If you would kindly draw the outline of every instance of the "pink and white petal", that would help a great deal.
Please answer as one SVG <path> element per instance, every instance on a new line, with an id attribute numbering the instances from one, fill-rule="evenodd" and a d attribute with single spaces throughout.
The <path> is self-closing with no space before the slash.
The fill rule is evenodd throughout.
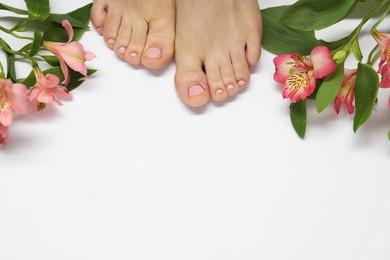
<path id="1" fill-rule="evenodd" d="M 30 102 L 35 99 L 37 99 L 38 96 L 40 92 L 39 88 L 35 87 L 31 90 L 29 97 L 29 100 Z"/>
<path id="2" fill-rule="evenodd" d="M 294 103 L 300 100 L 303 100 L 308 96 L 313 93 L 314 90 L 316 86 L 316 81 L 314 77 L 313 78 L 312 73 L 310 70 L 308 73 L 304 73 L 296 74 L 288 78 L 282 90 L 282 95 L 284 98 L 288 98 Z"/>
<path id="3" fill-rule="evenodd" d="M 381 73 L 381 81 L 379 87 L 382 88 L 390 88 L 390 66 L 389 64 L 385 64 L 382 68 Z"/>
<path id="4" fill-rule="evenodd" d="M 87 61 L 88 61 L 92 60 L 96 58 L 96 55 L 94 53 L 87 51 L 86 51 L 84 56 Z"/>
<path id="5" fill-rule="evenodd" d="M 53 95 L 57 98 L 69 100 L 73 97 L 72 93 L 69 93 L 63 89 L 59 88 L 55 88 L 57 89 L 53 89 Z"/>
<path id="6" fill-rule="evenodd" d="M 60 83 L 60 79 L 56 75 L 52 74 L 47 74 L 46 77 L 47 81 L 49 82 L 48 87 L 53 88 L 57 87 Z"/>
<path id="7" fill-rule="evenodd" d="M 295 63 L 294 59 L 291 58 L 291 54 L 283 54 L 274 58 L 273 60 L 275 67 L 275 69 L 274 80 L 279 83 L 285 83 L 286 79 L 291 76 L 291 70 L 295 67 Z"/>
<path id="8" fill-rule="evenodd" d="M 0 143 L 2 144 L 6 144 L 8 138 L 9 132 L 9 127 L 5 126 L 0 124 Z"/>
<path id="9" fill-rule="evenodd" d="M 65 47 L 61 48 L 60 52 L 63 59 L 68 66 L 75 71 L 80 72 L 82 75 L 87 76 L 87 68 L 84 63 L 86 59 L 83 54 L 84 52 L 83 48 L 81 44 L 77 42 L 71 42 Z"/>
<path id="10" fill-rule="evenodd" d="M 27 114 L 28 112 L 28 95 L 30 92 L 24 84 L 18 83 L 14 83 L 16 84 L 11 84 L 6 86 L 7 95 L 11 103 L 14 110 L 22 114 Z"/>
<path id="11" fill-rule="evenodd" d="M 12 108 L 11 107 L 5 110 L 0 111 L 0 124 L 1 124 L 7 127 L 11 125 L 13 121 L 13 114 L 14 112 Z"/>
<path id="12" fill-rule="evenodd" d="M 64 78 L 63 82 L 62 83 L 62 84 L 67 85 L 69 84 L 70 78 L 69 70 L 66 64 L 63 59 L 59 57 L 60 65 Z"/>
<path id="13" fill-rule="evenodd" d="M 65 29 L 67 32 L 69 38 L 68 43 L 73 40 L 73 29 L 69 21 L 65 19 L 65 20 L 62 21 L 62 25 Z"/>
<path id="14" fill-rule="evenodd" d="M 37 99 L 39 102 L 47 104 L 51 103 L 53 101 L 53 97 L 52 93 L 51 93 L 47 91 L 41 91 L 38 96 Z"/>
<path id="15" fill-rule="evenodd" d="M 310 58 L 312 62 L 314 70 L 314 76 L 316 79 L 323 78 L 330 74 L 337 66 L 337 64 L 333 61 L 331 51 L 327 48 L 329 47 L 322 46 L 318 46 L 314 48 L 313 49 L 310 55 Z"/>
<path id="16" fill-rule="evenodd" d="M 347 110 L 347 111 L 349 114 L 353 114 L 354 112 L 354 104 L 353 106 L 354 98 L 354 89 L 351 89 L 350 92 L 349 92 L 347 97 L 345 103 Z"/>

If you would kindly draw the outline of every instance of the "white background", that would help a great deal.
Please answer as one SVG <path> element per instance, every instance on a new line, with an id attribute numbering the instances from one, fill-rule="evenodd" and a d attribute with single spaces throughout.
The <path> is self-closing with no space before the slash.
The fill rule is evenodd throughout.
<path id="1" fill-rule="evenodd" d="M 303 141 L 295 134 L 289 119 L 289 102 L 281 97 L 280 86 L 273 81 L 273 54 L 263 51 L 261 62 L 252 76 L 249 89 L 223 104 L 209 104 L 203 109 L 192 110 L 183 105 L 176 94 L 173 83 L 175 64 L 170 64 L 167 69 L 155 72 L 133 67 L 121 61 L 107 48 L 92 27 L 81 40 L 86 49 L 95 53 L 98 57 L 86 65 L 99 71 L 74 92 L 74 99 L 60 107 L 54 105 L 37 114 L 17 117 L 12 125 L 8 145 L 0 147 L 0 260 L 101 260 L 106 259 L 163 260 L 250 260 L 255 259 L 278 260 L 329 260 L 381 260 L 390 259 L 390 143 L 386 137 L 390 125 L 390 114 L 387 108 L 388 90 L 380 90 L 379 101 L 371 118 L 355 135 L 352 129 L 353 119 L 343 111 L 338 117 L 331 107 L 319 115 L 311 102 L 309 110 L 309 123 L 306 137 Z M 351 31 L 360 20 L 352 18 L 318 34 L 330 40 Z M 88 0 L 73 1 L 52 1 L 52 12 L 66 12 L 88 4 Z M 369 49 L 373 41 L 368 34 L 361 44 Z M 276 1 L 260 1 L 262 9 L 274 5 Z M 7 0 L 2 2 L 23 7 L 22 1 Z M 294 1 L 283 0 L 277 4 L 289 4 Z"/>

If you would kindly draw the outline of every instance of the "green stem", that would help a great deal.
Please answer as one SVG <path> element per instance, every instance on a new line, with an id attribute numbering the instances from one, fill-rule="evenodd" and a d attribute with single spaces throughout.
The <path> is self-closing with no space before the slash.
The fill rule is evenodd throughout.
<path id="1" fill-rule="evenodd" d="M 11 49 L 9 45 L 1 38 L 0 39 L 0 46 L 5 52 L 9 54 L 18 55 L 25 58 L 30 60 L 31 62 L 35 62 L 34 58 L 22 52 Z"/>
<path id="2" fill-rule="evenodd" d="M 370 19 L 385 5 L 390 1 L 388 0 L 384 0 L 380 3 L 365 16 L 360 23 L 351 34 L 352 36 L 350 40 L 345 44 L 344 49 L 352 49 L 352 48 L 357 40 L 363 27 L 369 19 Z"/>
<path id="3" fill-rule="evenodd" d="M 374 57 L 376 57 L 377 53 L 381 51 L 379 50 L 378 52 L 379 47 L 378 43 L 371 51 L 369 54 L 368 58 L 367 59 L 367 64 L 368 64 L 372 65 L 376 60 L 377 58 L 372 59 L 374 58 L 372 58 L 374 54 L 375 53 L 376 53 Z"/>
<path id="4" fill-rule="evenodd" d="M 383 21 L 386 16 L 390 11 L 390 5 L 389 5 L 384 12 L 380 18 L 373 26 L 370 31 L 372 32 L 376 30 L 377 26 Z"/>
<path id="5" fill-rule="evenodd" d="M 21 36 L 16 34 L 12 31 L 8 29 L 1 26 L 0 25 L 0 30 L 15 37 L 15 38 L 29 40 L 34 40 L 33 38 L 25 36 Z"/>

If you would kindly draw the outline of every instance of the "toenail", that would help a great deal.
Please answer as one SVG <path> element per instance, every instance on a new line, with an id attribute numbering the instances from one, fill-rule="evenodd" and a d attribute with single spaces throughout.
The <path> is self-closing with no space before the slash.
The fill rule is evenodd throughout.
<path id="1" fill-rule="evenodd" d="M 137 58 L 138 56 L 139 55 L 135 52 L 131 52 L 130 55 L 131 58 Z"/>
<path id="2" fill-rule="evenodd" d="M 197 96 L 202 94 L 206 91 L 205 90 L 202 85 L 197 84 L 199 85 L 194 85 L 188 88 L 188 96 L 191 97 Z"/>
<path id="3" fill-rule="evenodd" d="M 225 91 L 222 89 L 217 89 L 215 92 L 216 95 L 223 94 Z"/>
<path id="4" fill-rule="evenodd" d="M 226 87 L 231 90 L 235 88 L 234 84 L 230 84 Z"/>
<path id="5" fill-rule="evenodd" d="M 113 38 L 109 38 L 107 41 L 109 45 L 110 44 L 111 45 L 115 43 L 115 40 Z"/>
<path id="6" fill-rule="evenodd" d="M 241 87 L 242 86 L 246 85 L 246 81 L 244 80 L 240 80 L 239 82 L 238 80 L 238 83 Z"/>
<path id="7" fill-rule="evenodd" d="M 126 52 L 126 48 L 124 47 L 120 47 L 119 49 L 119 53 L 124 54 Z"/>
<path id="8" fill-rule="evenodd" d="M 150 58 L 158 59 L 161 58 L 162 51 L 161 50 L 161 49 L 155 47 L 152 47 L 148 48 L 146 52 L 145 51 L 144 55 Z"/>

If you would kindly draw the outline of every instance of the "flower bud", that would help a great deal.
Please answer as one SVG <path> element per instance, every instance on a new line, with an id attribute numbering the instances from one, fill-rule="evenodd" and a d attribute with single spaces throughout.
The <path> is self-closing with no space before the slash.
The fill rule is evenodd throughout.
<path id="1" fill-rule="evenodd" d="M 333 56 L 333 60 L 338 64 L 339 64 L 345 61 L 345 60 L 347 56 L 347 51 L 343 50 L 339 50 L 341 51 L 337 51 Z"/>

